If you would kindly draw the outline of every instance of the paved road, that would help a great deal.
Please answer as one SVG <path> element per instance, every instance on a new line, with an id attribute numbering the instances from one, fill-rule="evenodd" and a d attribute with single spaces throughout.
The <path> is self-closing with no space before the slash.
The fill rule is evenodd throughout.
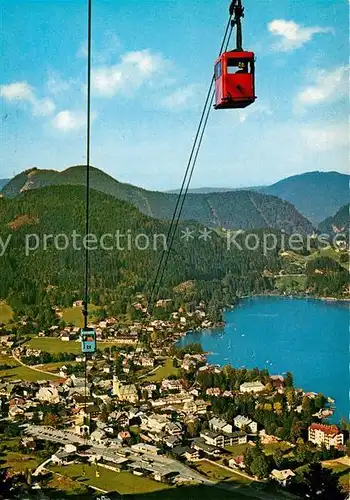
<path id="1" fill-rule="evenodd" d="M 131 448 L 118 446 L 108 447 L 104 445 L 100 445 L 89 440 L 85 440 L 81 437 L 73 433 L 66 431 L 62 431 L 48 427 L 42 426 L 29 425 L 24 433 L 34 435 L 39 438 L 59 443 L 63 445 L 68 444 L 84 444 L 90 446 L 86 454 L 99 455 L 111 459 L 124 458 L 125 452 L 128 453 L 128 460 L 156 465 L 158 470 L 169 470 L 177 471 L 183 476 L 189 479 L 194 480 L 206 485 L 237 494 L 241 495 L 243 500 L 246 496 L 251 499 L 264 500 L 284 500 L 297 497 L 283 492 L 274 493 L 266 492 L 262 489 L 253 487 L 249 488 L 243 488 L 227 483 L 218 483 L 209 480 L 187 466 L 180 462 L 161 455 L 155 455 L 146 453 L 136 454 Z"/>
<path id="2" fill-rule="evenodd" d="M 52 441 L 64 445 L 69 444 L 86 445 L 90 446 L 89 453 L 112 459 L 116 459 L 124 457 L 125 453 L 129 453 L 127 459 L 138 462 L 142 461 L 156 464 L 158 470 L 173 470 L 188 478 L 210 485 L 216 484 L 208 480 L 197 472 L 188 467 L 184 464 L 173 459 L 168 458 L 163 455 L 157 455 L 146 453 L 139 454 L 130 448 L 118 446 L 108 447 L 83 438 L 73 433 L 67 431 L 63 431 L 44 426 L 29 425 L 26 429 L 24 433 L 33 435 L 40 439 Z"/>
<path id="3" fill-rule="evenodd" d="M 37 372 L 52 376 L 59 378 L 63 378 L 62 377 L 54 373 L 42 370 L 38 368 L 32 367 L 34 366 L 27 365 L 21 361 L 21 359 L 17 357 L 14 353 L 14 351 L 12 351 L 12 357 L 21 365 L 27 368 Z"/>
<path id="4" fill-rule="evenodd" d="M 32 475 L 35 476 L 37 476 L 41 474 L 46 467 L 46 465 L 50 463 L 51 462 L 51 458 L 48 459 L 40 464 L 33 473 Z"/>

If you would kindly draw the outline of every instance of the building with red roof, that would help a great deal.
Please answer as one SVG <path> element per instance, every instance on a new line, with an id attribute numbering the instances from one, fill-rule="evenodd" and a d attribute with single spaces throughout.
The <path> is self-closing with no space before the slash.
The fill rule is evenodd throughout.
<path id="1" fill-rule="evenodd" d="M 344 436 L 336 425 L 330 425 L 314 423 L 309 426 L 308 431 L 308 440 L 313 443 L 319 446 L 323 445 L 328 449 L 333 446 L 334 447 L 341 447 L 344 443 Z"/>

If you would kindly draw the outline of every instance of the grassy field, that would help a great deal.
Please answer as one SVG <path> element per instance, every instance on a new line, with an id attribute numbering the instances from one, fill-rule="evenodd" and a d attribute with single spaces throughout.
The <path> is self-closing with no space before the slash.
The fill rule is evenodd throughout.
<path id="1" fill-rule="evenodd" d="M 16 451 L 11 451 L 11 448 L 18 446 L 19 442 L 19 438 L 12 438 L 10 439 L 1 441 L 1 445 L 5 446 L 8 448 L 1 453 L 0 458 L 0 468 L 8 468 L 15 472 L 19 472 L 24 471 L 27 469 L 31 470 L 36 468 L 40 464 L 40 459 L 38 459 L 33 455 L 28 455 L 22 454 Z"/>
<path id="2" fill-rule="evenodd" d="M 83 327 L 83 316 L 81 307 L 73 307 L 69 308 L 62 309 L 63 316 L 62 314 L 62 318 L 67 324 L 71 323 L 78 327 Z M 88 308 L 89 316 L 89 320 L 93 322 L 97 319 L 98 311 L 102 308 L 89 304 Z"/>
<path id="3" fill-rule="evenodd" d="M 54 490 L 58 493 L 63 491 L 70 495 L 80 495 L 84 494 L 88 495 L 92 498 L 88 491 L 87 487 L 81 483 L 73 480 L 69 477 L 56 474 L 53 474 L 51 479 L 47 482 L 45 486 L 50 489 Z"/>
<path id="4" fill-rule="evenodd" d="M 232 453 L 232 454 L 234 457 L 242 455 L 250 445 L 248 444 L 239 444 L 231 446 L 226 446 L 225 449 Z"/>
<path id="5" fill-rule="evenodd" d="M 79 341 L 68 341 L 70 342 L 63 341 L 59 338 L 39 337 L 33 337 L 28 341 L 26 345 L 32 348 L 52 353 L 67 352 L 65 353 L 81 354 L 81 345 Z M 97 347 L 102 350 L 110 347 L 114 345 L 113 342 L 99 342 Z"/>
<path id="6" fill-rule="evenodd" d="M 18 364 L 13 368 L 9 369 L 0 371 L 0 377 L 9 380 L 15 380 L 19 379 L 28 381 L 47 380 L 52 380 L 58 378 L 53 375 L 42 373 L 36 371 Z"/>
<path id="7" fill-rule="evenodd" d="M 327 468 L 330 468 L 338 477 L 343 490 L 349 493 L 350 489 L 350 467 L 346 463 L 342 463 L 336 460 L 332 460 L 332 461 L 323 462 L 323 466 Z"/>
<path id="8" fill-rule="evenodd" d="M 76 341 L 71 341 L 67 342 L 63 341 L 59 338 L 39 337 L 34 337 L 26 343 L 26 346 L 36 349 L 52 353 L 57 353 L 62 352 L 78 354 L 81 353 L 81 347 L 80 342 Z"/>
<path id="9" fill-rule="evenodd" d="M 295 292 L 304 291 L 306 287 L 307 276 L 288 276 L 286 277 L 282 276 L 278 276 L 280 277 L 276 277 L 276 281 L 275 282 L 276 288 L 282 292 L 285 291 L 293 291 Z"/>
<path id="10" fill-rule="evenodd" d="M 266 444 L 263 447 L 264 451 L 267 456 L 270 455 L 274 454 L 277 450 L 281 450 L 283 453 L 291 449 L 291 446 L 287 443 L 283 441 L 279 442 Z"/>
<path id="11" fill-rule="evenodd" d="M 100 477 L 96 477 L 96 468 L 93 466 L 84 466 L 80 464 L 72 464 L 62 467 L 51 466 L 50 470 L 69 477 L 75 481 L 78 481 L 86 485 L 91 485 L 106 491 L 116 491 L 122 495 L 126 495 L 138 493 L 138 494 L 158 491 L 170 488 L 166 484 L 159 483 L 150 479 L 136 476 L 128 472 L 121 471 L 120 473 L 100 467 L 96 467 Z"/>
<path id="12" fill-rule="evenodd" d="M 13 316 L 13 312 L 11 307 L 4 302 L 0 302 L 0 323 L 7 323 L 11 320 Z"/>
<path id="13" fill-rule="evenodd" d="M 72 365 L 74 366 L 79 364 L 78 362 L 74 362 L 68 361 L 70 362 L 56 362 L 45 364 L 38 366 L 41 370 L 48 371 L 48 372 L 57 373 L 62 366 Z"/>
<path id="14" fill-rule="evenodd" d="M 3 364 L 14 366 L 18 366 L 18 363 L 15 361 L 13 357 L 5 354 L 0 354 L 0 365 L 5 365 Z"/>
<path id="15" fill-rule="evenodd" d="M 167 358 L 164 364 L 159 368 L 152 374 L 144 378 L 146 379 L 143 380 L 158 382 L 165 378 L 169 377 L 171 375 L 178 375 L 179 371 L 179 369 L 173 367 L 173 362 L 172 358 Z"/>
<path id="16" fill-rule="evenodd" d="M 228 481 L 242 485 L 246 485 L 251 483 L 252 481 L 238 474 L 233 471 L 230 471 L 205 460 L 202 461 L 195 464 L 199 472 L 203 474 L 208 477 L 208 479 L 212 480 L 217 482 Z"/>

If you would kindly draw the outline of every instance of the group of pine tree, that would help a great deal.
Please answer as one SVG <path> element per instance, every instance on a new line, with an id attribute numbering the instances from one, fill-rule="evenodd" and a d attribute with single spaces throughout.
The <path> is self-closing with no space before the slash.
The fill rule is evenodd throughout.
<path id="1" fill-rule="evenodd" d="M 0 300 L 7 300 L 17 314 L 24 314 L 39 318 L 41 323 L 48 324 L 55 317 L 51 306 L 69 307 L 75 299 L 83 297 L 84 281 L 84 251 L 73 245 L 73 235 L 78 233 L 82 237 L 85 233 L 85 209 L 84 188 L 80 186 L 51 186 L 23 193 L 15 198 L 0 198 L 0 237 L 2 242 L 10 241 L 0 260 Z M 260 244 L 255 250 L 246 250 L 244 244 L 245 232 L 240 233 L 235 239 L 238 244 L 228 245 L 227 235 L 213 229 L 206 241 L 197 237 L 204 228 L 199 223 L 183 221 L 179 226 L 159 291 L 158 296 L 189 304 L 204 300 L 209 306 L 213 321 L 217 320 L 220 308 L 233 302 L 237 296 L 269 292 L 275 288 L 273 276 L 283 268 L 283 261 L 280 256 L 280 246 L 266 252 Z M 127 314 L 135 298 L 139 294 L 150 297 L 156 271 L 164 246 L 164 239 L 156 235 L 167 235 L 170 222 L 143 215 L 134 205 L 91 189 L 90 214 L 90 232 L 94 234 L 97 240 L 96 250 L 90 250 L 90 302 L 105 307 L 110 315 Z M 308 284 L 318 294 L 340 295 L 347 281 L 347 273 L 344 267 L 325 257 L 314 261 L 307 269 Z M 150 240 L 147 249 L 138 248 L 134 238 L 143 233 L 142 241 Z M 104 249 L 99 246 L 100 239 L 104 234 L 109 234 L 108 249 Z M 261 242 L 265 229 L 251 230 Z M 188 226 L 195 236 L 187 239 L 183 237 Z M 183 289 L 178 285 L 191 281 L 192 286 Z M 326 272 L 314 273 L 316 267 Z M 120 235 L 117 249 L 116 233 Z M 77 240 L 81 247 L 82 239 Z"/>

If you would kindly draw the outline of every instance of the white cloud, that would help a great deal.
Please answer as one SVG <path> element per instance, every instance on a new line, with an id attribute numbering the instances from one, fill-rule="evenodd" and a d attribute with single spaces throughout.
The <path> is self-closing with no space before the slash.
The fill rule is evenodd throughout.
<path id="1" fill-rule="evenodd" d="M 68 110 L 64 110 L 55 115 L 52 121 L 52 125 L 56 128 L 63 131 L 69 131 L 83 128 L 86 124 L 86 114 L 82 112 L 76 112 Z"/>
<path id="2" fill-rule="evenodd" d="M 33 88 L 26 82 L 16 82 L 14 83 L 5 85 L 1 85 L 0 90 L 0 95 L 6 99 L 11 101 L 14 100 L 18 100 L 31 101 L 34 97 Z"/>
<path id="3" fill-rule="evenodd" d="M 189 106 L 191 107 L 198 104 L 198 100 L 197 97 L 201 90 L 201 86 L 196 84 L 191 84 L 176 90 L 170 94 L 164 97 L 160 102 L 161 106 L 167 109 L 172 110 L 177 110 L 182 109 Z"/>
<path id="4" fill-rule="evenodd" d="M 92 75 L 92 89 L 99 95 L 103 97 L 111 97 L 120 92 L 127 95 L 131 93 L 150 81 L 154 76 L 162 72 L 166 66 L 167 62 L 162 55 L 154 53 L 146 49 L 146 50 L 130 52 L 122 55 L 120 63 L 113 65 L 107 65 L 101 66 L 93 70 Z"/>
<path id="5" fill-rule="evenodd" d="M 32 114 L 36 116 L 45 116 L 49 115 L 53 113 L 55 109 L 55 104 L 52 100 L 48 98 L 40 99 L 37 98 L 34 89 L 28 83 L 24 81 L 25 82 L 15 82 L 10 84 L 0 85 L 0 96 L 9 101 L 20 101 L 28 103 L 30 105 Z"/>
<path id="6" fill-rule="evenodd" d="M 268 104 L 258 103 L 254 103 L 254 104 L 243 109 L 239 111 L 239 122 L 244 123 L 250 115 L 258 113 L 258 114 L 263 115 L 272 115 L 273 113 L 269 105 Z"/>
<path id="7" fill-rule="evenodd" d="M 301 129 L 302 138 L 309 149 L 316 151 L 328 151 L 334 149 L 345 147 L 349 147 L 349 125 L 346 123 L 334 123 L 336 124 L 307 126 Z"/>
<path id="8" fill-rule="evenodd" d="M 279 42 L 275 46 L 276 50 L 285 51 L 290 51 L 302 47 L 307 42 L 311 40 L 315 34 L 328 33 L 332 31 L 330 28 L 325 28 L 317 26 L 311 27 L 305 27 L 293 21 L 289 21 L 282 19 L 276 19 L 268 23 L 268 30 L 271 34 L 280 38 Z"/>
<path id="9" fill-rule="evenodd" d="M 318 71 L 316 75 L 315 82 L 313 85 L 307 87 L 298 94 L 296 101 L 299 105 L 305 106 L 327 102 L 332 102 L 339 100 L 348 95 L 349 87 L 348 79 L 349 67 L 347 66 L 341 66 L 330 71 Z"/>
<path id="10" fill-rule="evenodd" d="M 74 111 L 66 109 L 66 110 L 61 111 L 55 115 L 51 122 L 55 128 L 64 132 L 82 129 L 86 127 L 86 112 L 82 111 Z M 91 123 L 94 121 L 97 115 L 96 113 L 91 113 Z"/>

